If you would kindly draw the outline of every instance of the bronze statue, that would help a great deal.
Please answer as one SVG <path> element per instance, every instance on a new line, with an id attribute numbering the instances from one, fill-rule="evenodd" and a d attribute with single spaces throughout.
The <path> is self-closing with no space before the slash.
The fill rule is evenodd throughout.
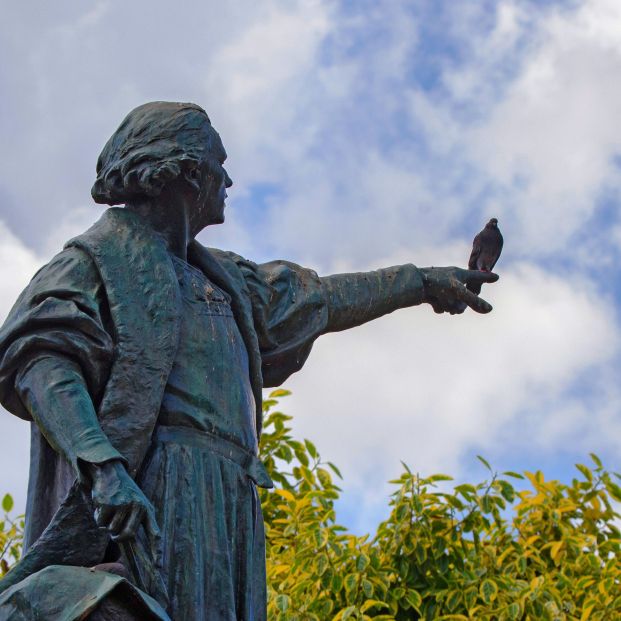
<path id="1" fill-rule="evenodd" d="M 497 275 L 454 268 L 418 268 L 410 264 L 370 272 L 320 277 L 313 271 L 283 260 L 258 265 L 233 253 L 203 247 L 194 237 L 207 226 L 223 223 L 227 189 L 233 184 L 224 167 L 226 152 L 205 111 L 194 104 L 153 102 L 131 111 L 100 153 L 92 194 L 95 201 L 113 206 L 88 231 L 72 240 L 35 277 L 17 301 L 0 333 L 0 402 L 12 413 L 33 423 L 25 556 L 0 584 L 0 620 L 47 618 L 50 610 L 63 610 L 63 619 L 173 619 L 177 621 L 263 621 L 266 617 L 264 533 L 256 486 L 271 487 L 271 481 L 257 455 L 261 426 L 261 388 L 278 385 L 303 366 L 315 339 L 322 334 L 351 328 L 400 308 L 429 303 L 436 312 L 461 313 L 467 305 L 483 314 L 492 308 L 465 285 L 495 282 Z"/>

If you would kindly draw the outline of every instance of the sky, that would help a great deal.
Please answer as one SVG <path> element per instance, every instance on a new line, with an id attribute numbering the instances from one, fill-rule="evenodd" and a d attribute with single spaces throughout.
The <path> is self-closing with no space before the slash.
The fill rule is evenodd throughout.
<path id="1" fill-rule="evenodd" d="M 495 307 L 490 315 L 438 316 L 427 306 L 402 310 L 352 331 L 320 337 L 304 369 L 285 382 L 293 394 L 280 404 L 294 419 L 295 435 L 313 440 L 324 458 L 339 465 L 344 477 L 337 518 L 355 533 L 369 532 L 387 514 L 388 480 L 401 474 L 401 459 L 420 474 L 448 473 L 460 480 L 482 480 L 486 474 L 475 455 L 483 454 L 497 470 L 539 470 L 568 483 L 576 473 L 573 465 L 595 451 L 609 469 L 621 471 L 621 414 L 621 221 L 618 207 L 621 190 L 621 4 L 616 0 L 381 0 L 273 0 L 189 1 L 177 6 L 158 0 L 17 3 L 0 0 L 0 287 L 0 320 L 36 270 L 102 214 L 90 197 L 96 159 L 106 140 L 131 108 L 151 100 L 192 101 L 205 107 L 229 154 L 227 169 L 232 178 L 225 225 L 207 228 L 198 238 L 205 244 L 229 249 L 258 262 L 283 257 L 327 274 L 402 264 L 466 266 L 473 237 L 490 217 L 497 217 L 506 241 L 496 284 L 484 287 L 483 296 Z M 0 492 L 12 492 L 19 508 L 24 507 L 28 465 L 28 425 L 3 411 L 0 415 Z"/>

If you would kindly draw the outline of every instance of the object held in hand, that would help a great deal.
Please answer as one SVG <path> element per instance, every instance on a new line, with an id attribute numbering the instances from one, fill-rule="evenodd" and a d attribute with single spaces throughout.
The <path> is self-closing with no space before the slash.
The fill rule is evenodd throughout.
<path id="1" fill-rule="evenodd" d="M 503 237 L 498 227 L 498 220 L 495 218 L 491 218 L 482 231 L 477 234 L 473 241 L 473 246 L 468 265 L 468 269 L 488 272 L 492 271 L 501 253 L 503 245 Z M 467 286 L 469 290 L 478 295 L 481 290 L 481 284 L 477 283 L 469 283 Z"/>

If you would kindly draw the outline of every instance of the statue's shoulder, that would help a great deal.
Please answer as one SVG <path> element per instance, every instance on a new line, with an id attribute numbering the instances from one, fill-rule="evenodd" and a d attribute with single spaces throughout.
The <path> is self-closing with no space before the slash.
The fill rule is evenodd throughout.
<path id="1" fill-rule="evenodd" d="M 72 247 L 81 248 L 92 254 L 102 252 L 109 248 L 114 251 L 123 246 L 136 246 L 142 243 L 154 244 L 154 234 L 144 223 L 137 214 L 125 208 L 111 207 L 105 211 L 101 216 L 91 227 L 81 234 L 71 239 L 65 244 L 65 248 Z"/>
<path id="2" fill-rule="evenodd" d="M 72 286 L 80 286 L 95 287 L 99 282 L 98 272 L 93 261 L 85 251 L 77 247 L 66 247 L 54 256 L 36 272 L 20 298 L 24 295 L 37 295 L 42 291 L 50 289 L 68 289 Z"/>
<path id="3" fill-rule="evenodd" d="M 240 255 L 231 251 L 209 247 L 205 249 L 217 259 L 223 266 L 232 269 L 240 269 L 243 267 L 256 267 L 256 264 Z"/>

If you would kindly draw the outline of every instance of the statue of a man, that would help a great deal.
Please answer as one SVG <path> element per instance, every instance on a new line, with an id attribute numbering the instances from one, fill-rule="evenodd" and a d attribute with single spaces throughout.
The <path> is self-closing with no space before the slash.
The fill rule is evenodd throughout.
<path id="1" fill-rule="evenodd" d="M 115 596 L 127 618 L 226 621 L 261 621 L 266 619 L 264 532 L 256 486 L 271 487 L 271 481 L 257 455 L 261 426 L 261 389 L 279 385 L 303 365 L 316 338 L 324 333 L 348 329 L 403 307 L 429 302 L 437 312 L 490 311 L 492 307 L 464 286 L 496 281 L 496 275 L 452 268 L 418 268 L 410 264 L 370 272 L 319 277 L 315 272 L 283 260 L 258 265 L 232 253 L 202 247 L 194 237 L 207 226 L 224 222 L 225 197 L 232 182 L 224 167 L 226 152 L 204 109 L 192 104 L 155 102 L 138 107 L 129 114 L 105 146 L 99 158 L 92 194 L 96 202 L 113 205 L 91 229 L 73 240 L 37 274 L 17 302 L 0 333 L 0 400 L 8 411 L 33 423 L 25 556 L 0 585 L 0 619 L 12 619 L 17 603 L 34 598 L 32 618 L 46 618 L 45 610 L 65 610 L 64 619 L 96 618 Z M 106 572 L 112 566 L 122 567 L 126 578 Z"/>

